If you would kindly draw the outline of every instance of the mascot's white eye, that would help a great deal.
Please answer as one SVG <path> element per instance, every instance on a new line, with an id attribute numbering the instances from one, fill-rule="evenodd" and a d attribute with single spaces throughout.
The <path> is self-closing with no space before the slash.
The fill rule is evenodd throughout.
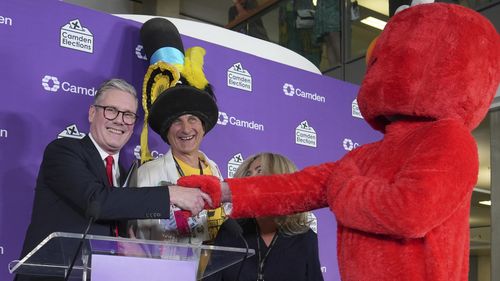
<path id="1" fill-rule="evenodd" d="M 397 8 L 395 12 L 395 14 L 396 14 L 408 8 L 421 4 L 425 4 L 434 3 L 434 0 L 413 0 L 410 6 L 406 5 L 403 5 Z"/>
<path id="2" fill-rule="evenodd" d="M 426 4 L 433 3 L 436 1 L 432 0 L 413 0 L 411 4 L 411 6 L 415 6 L 421 4 Z"/>
<path id="3" fill-rule="evenodd" d="M 184 83 L 180 80 L 178 80 L 176 84 L 179 85 L 180 84 L 181 85 Z"/>
<path id="4" fill-rule="evenodd" d="M 400 6 L 396 9 L 395 14 L 396 14 L 402 11 L 403 10 L 404 10 L 410 7 L 409 5 L 402 5 Z"/>

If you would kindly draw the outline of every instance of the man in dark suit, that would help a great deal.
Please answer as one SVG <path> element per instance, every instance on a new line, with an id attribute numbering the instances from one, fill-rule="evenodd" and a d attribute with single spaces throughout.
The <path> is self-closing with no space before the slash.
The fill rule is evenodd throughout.
<path id="1" fill-rule="evenodd" d="M 89 109 L 90 133 L 81 140 L 66 138 L 58 139 L 50 143 L 45 150 L 37 181 L 31 221 L 27 231 L 21 257 L 23 257 L 52 232 L 63 232 L 82 233 L 89 222 L 88 213 L 89 206 L 98 204 L 99 208 L 98 220 L 94 223 L 89 234 L 118 236 L 115 222 L 119 220 L 155 218 L 169 218 L 171 203 L 194 214 L 198 214 L 203 208 L 205 201 L 210 202 L 210 198 L 200 190 L 175 186 L 133 188 L 112 188 L 120 185 L 120 179 L 126 176 L 118 164 L 120 150 L 131 137 L 137 116 L 138 101 L 135 89 L 122 79 L 112 79 L 103 83 L 95 95 L 94 102 Z M 44 280 L 31 276 L 17 275 L 17 280 Z M 56 280 L 53 276 L 45 280 Z"/>

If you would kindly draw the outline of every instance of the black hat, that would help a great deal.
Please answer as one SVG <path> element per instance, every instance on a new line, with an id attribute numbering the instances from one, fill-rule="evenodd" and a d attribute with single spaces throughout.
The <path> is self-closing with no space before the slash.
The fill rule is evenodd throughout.
<path id="1" fill-rule="evenodd" d="M 152 130 L 161 136 L 163 140 L 167 142 L 167 133 L 173 121 L 180 116 L 187 114 L 191 114 L 197 116 L 203 123 L 205 134 L 207 133 L 216 125 L 218 117 L 218 108 L 214 99 L 208 92 L 204 91 L 188 85 L 177 85 L 162 92 L 151 106 L 150 113 L 148 119 L 148 123 Z"/>
<path id="2" fill-rule="evenodd" d="M 164 141 L 168 143 L 167 133 L 173 121 L 181 115 L 190 114 L 197 116 L 203 123 L 205 134 L 215 126 L 218 116 L 218 109 L 212 88 L 205 76 L 203 69 L 205 50 L 200 47 L 192 47 L 185 50 L 178 30 L 173 23 L 163 18 L 153 18 L 144 23 L 141 29 L 141 38 L 146 53 L 150 61 L 150 65 L 144 78 L 142 103 L 145 114 L 145 121 L 141 135 L 141 163 L 152 159 L 148 146 L 148 125 L 154 131 L 161 136 Z"/>
<path id="3" fill-rule="evenodd" d="M 152 18 L 144 23 L 141 28 L 140 32 L 141 40 L 143 44 L 145 52 L 149 60 L 151 60 L 155 52 L 161 49 L 166 47 L 174 49 L 177 49 L 180 53 L 184 54 L 184 48 L 183 43 L 177 28 L 173 23 L 168 20 L 164 18 Z M 167 62 L 172 63 L 168 59 Z"/>

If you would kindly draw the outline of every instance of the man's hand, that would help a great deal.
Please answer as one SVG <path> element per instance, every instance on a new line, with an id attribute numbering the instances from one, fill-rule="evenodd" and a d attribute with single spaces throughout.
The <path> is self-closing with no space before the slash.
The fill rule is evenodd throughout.
<path id="1" fill-rule="evenodd" d="M 147 254 L 144 250 L 139 243 L 134 243 L 134 241 L 130 240 L 131 241 L 123 242 L 118 242 L 117 244 L 118 248 L 117 249 L 117 253 L 118 255 L 127 256 L 142 257 L 146 257 L 148 255 Z M 128 231 L 129 238 L 133 239 L 137 239 L 135 235 L 134 229 L 131 225 L 127 231 Z"/>
<path id="2" fill-rule="evenodd" d="M 216 208 L 220 206 L 221 198 L 221 184 L 220 179 L 214 176 L 208 175 L 193 175 L 191 176 L 185 176 L 178 179 L 177 184 L 180 186 L 195 188 L 200 188 L 204 192 L 210 195 L 211 201 L 207 201 L 208 204 L 205 204 L 205 208 L 208 209 L 212 208 Z"/>
<path id="3" fill-rule="evenodd" d="M 195 188 L 186 188 L 179 186 L 174 185 L 169 187 L 170 199 L 170 203 L 175 205 L 180 208 L 184 210 L 190 211 L 193 216 L 196 215 L 204 209 L 205 203 L 212 206 L 212 201 L 209 195 L 199 189 Z"/>

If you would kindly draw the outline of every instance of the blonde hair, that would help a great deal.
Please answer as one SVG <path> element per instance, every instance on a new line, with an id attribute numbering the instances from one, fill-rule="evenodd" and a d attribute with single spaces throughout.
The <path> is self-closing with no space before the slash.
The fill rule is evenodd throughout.
<path id="1" fill-rule="evenodd" d="M 250 166 L 255 160 L 260 159 L 261 163 L 261 175 L 286 174 L 292 173 L 298 170 L 295 164 L 286 157 L 279 154 L 266 152 L 254 155 L 246 159 L 238 168 L 234 175 L 235 178 L 239 178 L 248 176 Z M 294 235 L 307 232 L 310 228 L 311 222 L 309 219 L 309 211 L 292 215 L 275 217 L 275 222 L 282 233 L 286 235 Z"/>

